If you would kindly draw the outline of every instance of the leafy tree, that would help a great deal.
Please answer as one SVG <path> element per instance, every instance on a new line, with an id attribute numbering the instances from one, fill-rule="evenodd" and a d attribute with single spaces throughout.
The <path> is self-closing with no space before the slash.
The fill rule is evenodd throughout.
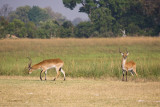
<path id="1" fill-rule="evenodd" d="M 15 11 L 10 14 L 10 19 L 19 19 L 25 23 L 27 23 L 29 21 L 28 14 L 31 8 L 30 6 L 22 6 L 24 7 L 19 7 L 15 10 L 17 11 Z"/>
<path id="2" fill-rule="evenodd" d="M 39 36 L 40 34 L 42 38 L 50 38 L 58 36 L 57 35 L 57 30 L 59 26 L 60 25 L 56 22 L 58 21 L 52 20 L 48 20 L 44 22 L 41 21 L 39 27 Z"/>
<path id="3" fill-rule="evenodd" d="M 8 34 L 14 35 L 15 29 L 15 23 L 14 22 L 10 22 L 8 25 L 6 31 L 7 29 Z"/>
<path id="4" fill-rule="evenodd" d="M 14 11 L 10 12 L 10 13 L 8 17 L 8 18 L 11 23 L 14 19 L 18 19 L 20 17 L 15 13 L 17 12 Z"/>
<path id="5" fill-rule="evenodd" d="M 28 22 L 26 25 L 26 30 L 27 34 L 26 37 L 31 38 L 36 38 L 37 36 L 37 29 L 36 25 L 32 22 Z"/>
<path id="6" fill-rule="evenodd" d="M 7 30 L 6 30 L 9 22 L 2 16 L 1 18 L 0 16 L 0 38 L 4 38 L 6 36 L 7 32 Z"/>
<path id="7" fill-rule="evenodd" d="M 160 25 L 159 21 L 160 17 L 160 1 L 158 0 L 63 0 L 63 4 L 68 8 L 73 9 L 75 8 L 77 4 L 81 4 L 81 6 L 79 9 L 80 13 L 81 12 L 87 13 L 93 25 L 96 29 L 95 30 L 102 34 L 106 32 L 113 32 L 116 34 L 120 33 L 120 29 L 126 29 L 128 34 L 136 34 L 140 33 L 147 32 L 152 35 L 158 35 L 158 34 L 160 31 Z M 138 29 L 134 32 L 132 32 L 133 29 Z"/>
<path id="8" fill-rule="evenodd" d="M 80 2 L 82 0 L 63 0 L 63 2 L 64 6 L 71 9 L 72 11 L 76 6 L 77 2 Z"/>
<path id="9" fill-rule="evenodd" d="M 70 22 L 72 21 L 66 21 L 61 25 L 65 28 L 72 28 L 73 26 L 74 25 Z"/>
<path id="10" fill-rule="evenodd" d="M 131 35 L 138 34 L 139 30 L 140 30 L 139 26 L 135 25 L 134 23 L 130 23 L 127 28 L 127 30 L 130 34 Z"/>
<path id="11" fill-rule="evenodd" d="M 63 16 L 62 15 L 62 14 L 54 12 L 51 8 L 52 7 L 46 7 L 45 9 L 48 15 L 49 15 L 49 19 L 51 20 L 55 20 L 59 23 L 61 24 L 67 19 Z"/>
<path id="12" fill-rule="evenodd" d="M 90 18 L 92 22 L 93 22 L 95 27 L 97 28 L 95 29 L 101 33 L 108 32 L 106 31 L 111 31 L 112 28 L 111 27 L 113 23 L 111 22 L 115 19 L 111 16 L 111 11 L 107 8 L 101 7 L 103 8 L 98 8 L 94 10 Z"/>
<path id="13" fill-rule="evenodd" d="M 49 17 L 49 16 L 46 11 L 45 9 L 41 9 L 41 8 L 37 6 L 33 6 L 30 10 L 28 14 L 29 20 L 32 21 L 33 21 L 37 26 L 39 22 L 42 21 L 46 21 Z"/>
<path id="14" fill-rule="evenodd" d="M 14 33 L 16 36 L 21 38 L 24 37 L 25 31 L 26 33 L 25 26 L 24 22 L 22 22 L 22 21 L 18 19 L 14 19 L 13 21 L 14 25 Z"/>
<path id="15" fill-rule="evenodd" d="M 144 13 L 148 16 L 153 16 L 151 17 L 155 19 L 154 20 L 156 24 L 160 24 L 159 21 L 160 23 L 160 1 L 158 0 L 141 0 L 142 8 Z"/>
<path id="16" fill-rule="evenodd" d="M 73 37 L 72 34 L 72 30 L 70 29 L 65 28 L 61 26 L 58 30 L 57 34 L 58 32 L 58 37 L 64 38 L 69 37 Z"/>
<path id="17" fill-rule="evenodd" d="M 160 35 L 160 1 L 158 0 L 141 0 L 142 5 L 143 9 L 142 7 L 144 13 L 147 17 L 146 22 L 150 22 L 146 24 L 148 25 L 152 25 L 150 26 L 149 26 L 146 28 L 144 29 L 147 29 L 145 32 L 150 31 L 147 33 L 150 34 L 151 32 L 151 35 Z M 149 30 L 148 29 L 149 27 L 151 29 Z"/>
<path id="18" fill-rule="evenodd" d="M 59 28 L 58 33 L 59 37 L 65 38 L 66 37 L 73 37 L 74 35 L 74 27 L 72 23 L 70 22 L 72 21 L 66 21 L 61 25 L 63 26 Z"/>
<path id="19" fill-rule="evenodd" d="M 82 37 L 88 38 L 91 37 L 94 30 L 93 24 L 90 23 L 92 22 L 81 22 L 81 23 L 77 25 L 75 33 L 75 37 L 81 38 Z"/>

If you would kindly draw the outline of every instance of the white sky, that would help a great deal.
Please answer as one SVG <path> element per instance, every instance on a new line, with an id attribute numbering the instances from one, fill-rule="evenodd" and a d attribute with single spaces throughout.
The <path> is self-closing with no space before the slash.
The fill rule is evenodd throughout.
<path id="1" fill-rule="evenodd" d="M 70 8 L 65 8 L 63 4 L 62 0 L 0 0 L 0 8 L 5 4 L 9 4 L 9 6 L 13 7 L 14 11 L 17 7 L 22 6 L 28 5 L 31 6 L 38 6 L 42 8 L 49 7 L 47 6 L 51 7 L 54 12 L 56 12 L 60 13 L 67 18 L 67 19 L 72 21 L 73 20 L 78 17 L 79 17 L 84 20 L 88 20 L 88 15 L 84 13 L 80 12 L 78 12 L 79 10 L 80 5 L 79 5 L 73 10 L 68 9 Z"/>

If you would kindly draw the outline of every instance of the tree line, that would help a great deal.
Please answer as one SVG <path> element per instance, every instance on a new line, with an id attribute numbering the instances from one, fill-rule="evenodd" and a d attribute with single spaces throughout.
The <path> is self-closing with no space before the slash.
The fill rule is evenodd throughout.
<path id="1" fill-rule="evenodd" d="M 0 10 L 0 38 L 5 38 L 7 34 L 12 35 L 14 35 L 20 38 L 44 38 L 61 37 L 66 37 L 62 35 L 62 30 L 65 28 L 66 24 L 71 24 L 67 26 L 73 26 L 71 22 L 66 20 L 66 18 L 60 14 L 59 13 L 55 13 L 50 7 L 45 8 L 41 8 L 37 6 L 32 6 L 34 7 L 27 6 L 19 7 L 14 11 L 12 11 L 11 7 L 7 4 L 5 4 Z"/>
<path id="2" fill-rule="evenodd" d="M 88 14 L 89 20 L 87 21 L 82 21 L 75 24 L 72 22 L 67 20 L 65 17 L 58 13 L 56 13 L 49 7 L 45 8 L 41 8 L 37 6 L 29 7 L 31 6 L 26 6 L 18 7 L 14 12 L 8 4 L 3 5 L 0 9 L 0 38 L 5 38 L 7 34 L 14 35 L 20 38 L 50 38 L 59 37 L 63 38 L 70 37 L 76 37 L 80 38 L 85 37 L 85 38 L 94 37 L 113 37 L 122 36 L 122 30 L 125 30 L 127 35 L 134 36 L 156 36 L 160 35 L 160 1 L 158 0 L 63 0 L 64 6 L 71 9 L 71 10 L 75 8 L 77 4 L 82 4 L 78 11 Z"/>

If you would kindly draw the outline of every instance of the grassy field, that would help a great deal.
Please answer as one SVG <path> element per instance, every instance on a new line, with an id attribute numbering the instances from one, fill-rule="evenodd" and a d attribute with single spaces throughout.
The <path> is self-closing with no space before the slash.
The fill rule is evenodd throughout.
<path id="1" fill-rule="evenodd" d="M 9 39 L 0 40 L 0 107 L 15 107 L 19 106 L 28 107 L 44 107 L 62 106 L 69 107 L 94 107 L 92 106 L 101 107 L 111 106 L 120 107 L 124 107 L 132 106 L 141 107 L 160 106 L 160 62 L 160 38 L 142 37 L 131 37 L 127 38 L 101 38 L 79 39 L 69 38 L 71 39 L 17 39 L 13 40 Z M 45 59 L 56 58 L 61 58 L 64 62 L 64 69 L 66 73 L 66 81 L 63 81 L 62 77 L 58 78 L 57 81 L 52 81 L 56 74 L 56 71 L 53 69 L 49 70 L 47 76 L 47 81 L 40 81 L 39 76 L 41 70 L 35 70 L 31 75 L 27 75 L 28 57 L 32 58 L 33 65 Z M 121 62 L 122 57 L 119 52 L 119 46 L 124 53 L 126 47 L 129 52 L 128 61 L 131 60 L 135 61 L 137 65 L 137 72 L 139 75 L 138 77 L 129 75 L 128 78 L 128 82 L 122 82 L 121 79 L 122 79 Z M 43 77 L 44 80 L 44 74 Z"/>
<path id="2" fill-rule="evenodd" d="M 142 37 L 129 37 L 127 38 L 101 38 L 79 39 L 75 39 L 73 38 L 67 39 L 17 39 L 13 40 L 9 39 L 0 40 L 0 75 L 15 75 L 20 76 L 26 75 L 28 63 L 29 62 L 27 58 L 28 57 L 32 58 L 33 64 L 35 64 L 45 59 L 56 58 L 60 58 L 64 61 L 64 65 L 63 69 L 65 70 L 67 77 L 83 77 L 98 78 L 115 77 L 121 79 L 122 75 L 121 66 L 121 61 L 122 57 L 119 52 L 119 46 L 124 53 L 126 47 L 129 52 L 128 61 L 131 60 L 135 61 L 137 65 L 137 73 L 139 74 L 139 78 L 144 78 L 152 80 L 160 80 L 160 71 L 159 73 L 160 65 L 160 38 Z M 52 69 L 52 70 L 48 71 L 48 75 L 54 77 L 56 72 Z M 40 70 L 34 72 L 29 76 L 39 76 Z M 136 79 L 133 76 L 132 79 Z"/>
<path id="3" fill-rule="evenodd" d="M 52 79 L 50 76 L 47 81 L 43 81 L 37 80 L 37 77 L 15 76 L 0 76 L 0 106 L 3 107 L 59 107 L 159 107 L 160 105 L 160 83 L 158 82 L 142 82 L 135 81 L 123 82 L 119 80 L 111 78 L 109 79 L 97 79 L 75 78 L 67 78 L 67 81 L 63 81 L 62 82 L 63 78 L 60 78 L 56 81 L 51 81 Z"/>

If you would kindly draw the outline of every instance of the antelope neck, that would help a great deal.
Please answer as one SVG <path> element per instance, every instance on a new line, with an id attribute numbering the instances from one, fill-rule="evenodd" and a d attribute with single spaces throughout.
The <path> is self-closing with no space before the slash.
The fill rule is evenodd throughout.
<path id="1" fill-rule="evenodd" d="M 122 68 L 125 69 L 126 58 L 125 60 L 123 57 L 122 62 Z"/>

